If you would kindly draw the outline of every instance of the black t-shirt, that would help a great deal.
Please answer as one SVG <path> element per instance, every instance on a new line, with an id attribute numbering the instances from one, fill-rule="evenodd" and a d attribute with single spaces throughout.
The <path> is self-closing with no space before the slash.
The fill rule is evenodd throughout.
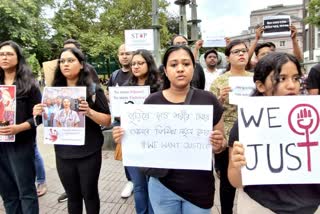
<path id="1" fill-rule="evenodd" d="M 291 214 L 310 214 L 315 212 L 320 204 L 320 184 L 284 184 L 282 185 L 252 185 L 244 187 L 244 191 L 254 200 L 263 206 L 271 210 L 276 213 Z M 239 141 L 238 121 L 236 121 L 230 132 L 229 142 L 229 146 L 232 147 L 235 141 Z"/>
<path id="2" fill-rule="evenodd" d="M 131 76 L 131 72 L 125 72 L 121 69 L 118 70 L 113 72 L 110 78 L 108 83 L 108 87 L 113 86 L 117 86 L 115 85 L 121 86 L 126 85 L 128 81 Z M 116 75 L 115 77 L 113 76 Z"/>
<path id="3" fill-rule="evenodd" d="M 319 89 L 319 94 L 320 92 L 320 64 L 318 64 L 311 68 L 311 70 L 309 72 L 307 80 L 307 89 Z"/>
<path id="4" fill-rule="evenodd" d="M 208 209 L 213 206 L 214 192 L 215 188 L 214 183 L 213 171 L 197 170 L 186 170 L 170 169 L 168 174 L 165 178 L 160 178 L 160 182 L 168 188 L 186 200 L 192 203 L 201 208 Z M 214 126 L 218 123 L 222 116 L 223 110 L 216 97 L 211 93 L 206 91 L 194 89 L 194 93 L 191 100 L 190 105 L 213 105 L 214 107 L 213 121 L 212 125 Z M 184 104 L 182 103 L 172 103 L 166 99 L 161 91 L 152 94 L 145 100 L 145 104 Z"/>
<path id="5" fill-rule="evenodd" d="M 103 144 L 104 140 L 100 125 L 96 123 L 87 116 L 85 119 L 85 145 L 81 146 L 58 145 L 55 145 L 55 151 L 57 156 L 64 159 L 69 159 L 80 158 L 88 156 L 100 150 Z M 110 111 L 108 105 L 107 100 L 103 91 L 101 88 L 96 88 L 95 100 L 94 104 L 89 107 L 94 110 L 101 113 L 110 114 Z"/>

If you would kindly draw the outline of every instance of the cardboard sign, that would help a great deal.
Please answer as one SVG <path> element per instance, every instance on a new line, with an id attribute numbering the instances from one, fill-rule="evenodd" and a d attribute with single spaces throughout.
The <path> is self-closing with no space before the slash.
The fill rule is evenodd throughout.
<path id="1" fill-rule="evenodd" d="M 269 37 L 286 36 L 290 36 L 291 32 L 289 26 L 290 28 L 291 23 L 290 16 L 286 15 L 283 15 L 279 16 L 267 16 L 263 18 L 264 28 L 263 37 Z"/>
<path id="2" fill-rule="evenodd" d="M 123 164 L 126 166 L 140 166 L 160 168 L 185 169 L 208 170 L 212 170 L 212 148 L 209 137 L 212 129 L 213 113 L 213 106 L 198 105 L 133 105 L 121 113 L 121 125 L 125 132 L 122 141 L 122 146 Z"/>
<path id="3" fill-rule="evenodd" d="M 55 59 L 55 60 L 44 62 L 42 63 L 44 72 L 45 80 L 45 85 L 47 86 L 51 86 L 52 84 L 52 82 L 54 78 L 54 74 L 58 64 L 58 59 Z"/>
<path id="4" fill-rule="evenodd" d="M 273 184 L 292 184 L 315 183 L 320 183 L 320 144 L 320 130 L 319 126 L 320 122 L 320 96 L 313 96 L 281 96 L 259 97 L 247 97 L 245 102 L 239 103 L 238 108 L 239 130 L 239 141 L 244 144 L 247 165 L 242 168 L 242 181 L 243 185 Z"/>
<path id="5" fill-rule="evenodd" d="M 125 30 L 125 42 L 126 50 L 129 51 L 135 51 L 139 49 L 145 49 L 151 51 L 155 50 L 154 49 L 154 31 L 151 29 L 143 29 L 141 30 Z"/>

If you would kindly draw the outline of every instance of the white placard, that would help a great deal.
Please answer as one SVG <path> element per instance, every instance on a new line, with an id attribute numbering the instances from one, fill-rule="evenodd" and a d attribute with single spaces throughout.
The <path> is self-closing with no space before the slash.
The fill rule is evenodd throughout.
<path id="1" fill-rule="evenodd" d="M 245 102 L 241 102 L 238 106 L 239 132 L 239 141 L 244 144 L 247 164 L 242 170 L 242 181 L 243 185 L 273 184 L 285 184 L 320 183 L 320 131 L 319 124 L 320 96 L 272 96 L 268 97 L 247 97 Z"/>
<path id="2" fill-rule="evenodd" d="M 112 115 L 112 117 L 120 117 L 121 109 L 122 108 L 131 108 L 130 104 L 139 104 L 143 104 L 145 100 L 150 94 L 150 86 L 124 86 L 118 87 L 109 87 L 109 91 L 110 107 Z M 128 104 L 130 105 L 122 105 L 124 104 Z"/>
<path id="3" fill-rule="evenodd" d="M 86 87 L 45 87 L 43 92 L 42 103 L 46 104 L 42 118 L 44 126 L 44 144 L 71 145 L 85 145 L 85 116 L 83 112 L 79 111 L 79 104 L 81 101 L 86 99 Z"/>
<path id="4" fill-rule="evenodd" d="M 267 16 L 263 18 L 264 28 L 263 37 L 269 37 L 286 36 L 290 36 L 291 32 L 290 30 L 291 20 L 289 15 L 281 15 L 277 16 Z"/>
<path id="5" fill-rule="evenodd" d="M 125 30 L 125 46 L 127 51 L 134 51 L 140 49 L 145 49 L 151 51 L 155 50 L 154 49 L 154 35 L 153 37 L 154 31 L 151 29 L 141 29 L 137 30 Z"/>
<path id="6" fill-rule="evenodd" d="M 224 36 L 214 36 L 209 34 L 205 34 L 202 36 L 203 42 L 203 47 L 226 47 L 226 44 Z"/>
<path id="7" fill-rule="evenodd" d="M 229 93 L 229 103 L 232 104 L 236 104 L 236 105 L 242 101 L 243 96 L 251 96 L 254 91 L 256 87 L 253 81 L 253 77 L 251 76 L 241 77 L 235 76 L 231 76 L 233 77 L 229 77 L 229 86 L 230 86 L 232 91 L 230 92 Z"/>
<path id="8" fill-rule="evenodd" d="M 212 147 L 209 138 L 212 129 L 213 113 L 213 106 L 181 105 L 132 105 L 132 107 L 121 113 L 121 125 L 125 131 L 122 141 L 123 164 L 126 166 L 133 166 L 161 168 L 183 169 L 212 170 Z"/>

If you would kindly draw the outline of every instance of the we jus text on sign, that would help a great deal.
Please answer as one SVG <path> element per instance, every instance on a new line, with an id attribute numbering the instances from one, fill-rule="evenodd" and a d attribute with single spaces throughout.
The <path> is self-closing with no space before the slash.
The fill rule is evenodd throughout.
<path id="1" fill-rule="evenodd" d="M 277 97 L 248 97 L 238 105 L 239 133 L 239 141 L 244 144 L 245 150 L 245 156 L 248 164 L 242 168 L 242 181 L 244 185 L 267 184 L 287 184 L 310 183 L 320 183 L 320 127 L 319 129 L 320 96 L 281 96 Z"/>

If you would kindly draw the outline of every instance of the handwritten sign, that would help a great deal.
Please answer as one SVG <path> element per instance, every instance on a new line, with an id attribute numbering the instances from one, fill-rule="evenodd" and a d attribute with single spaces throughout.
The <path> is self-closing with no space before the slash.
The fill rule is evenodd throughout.
<path id="1" fill-rule="evenodd" d="M 145 100 L 150 94 L 150 86 L 122 86 L 120 87 L 109 87 L 109 92 L 110 106 L 111 112 L 113 117 L 120 117 L 121 108 L 131 108 L 131 106 L 125 105 L 122 104 L 143 104 Z"/>
<path id="2" fill-rule="evenodd" d="M 125 42 L 126 50 L 129 51 L 134 51 L 140 49 L 145 49 L 151 51 L 155 50 L 154 49 L 154 35 L 153 37 L 154 31 L 151 29 L 141 29 L 139 30 L 125 30 Z"/>
<path id="3" fill-rule="evenodd" d="M 263 37 L 267 37 L 284 36 L 290 36 L 291 32 L 289 27 L 290 27 L 291 20 L 290 22 L 290 16 L 286 15 L 282 15 L 278 16 L 267 16 L 263 18 L 264 28 Z"/>
<path id="4" fill-rule="evenodd" d="M 203 40 L 203 47 L 226 47 L 226 43 L 224 37 L 222 36 L 214 36 L 209 34 L 205 34 L 202 36 Z"/>
<path id="5" fill-rule="evenodd" d="M 122 143 L 123 164 L 126 166 L 140 166 L 160 168 L 187 169 L 208 170 L 212 170 L 212 147 L 209 138 L 212 129 L 213 113 L 213 106 L 179 105 L 132 105 L 132 107 L 121 113 L 121 125 L 125 131 Z"/>
<path id="6" fill-rule="evenodd" d="M 46 104 L 42 117 L 44 128 L 44 144 L 71 145 L 85 145 L 85 116 L 83 112 L 79 111 L 79 105 L 81 101 L 86 99 L 86 87 L 45 87 L 43 92 L 42 103 Z"/>
<path id="7" fill-rule="evenodd" d="M 245 102 L 241 102 L 238 106 L 239 132 L 239 141 L 245 145 L 245 155 L 247 162 L 247 166 L 242 168 L 242 181 L 244 185 L 269 184 L 288 184 L 311 183 L 320 183 L 320 130 L 319 125 L 320 119 L 319 115 L 320 107 L 320 96 L 283 96 L 271 97 L 247 97 Z"/>
<path id="8" fill-rule="evenodd" d="M 251 96 L 254 91 L 256 87 L 253 81 L 253 77 L 251 76 L 244 77 L 240 77 L 232 76 L 234 77 L 229 77 L 229 86 L 230 86 L 232 91 L 230 92 L 229 93 L 229 103 L 233 104 L 237 104 L 242 101 L 243 96 Z"/>

